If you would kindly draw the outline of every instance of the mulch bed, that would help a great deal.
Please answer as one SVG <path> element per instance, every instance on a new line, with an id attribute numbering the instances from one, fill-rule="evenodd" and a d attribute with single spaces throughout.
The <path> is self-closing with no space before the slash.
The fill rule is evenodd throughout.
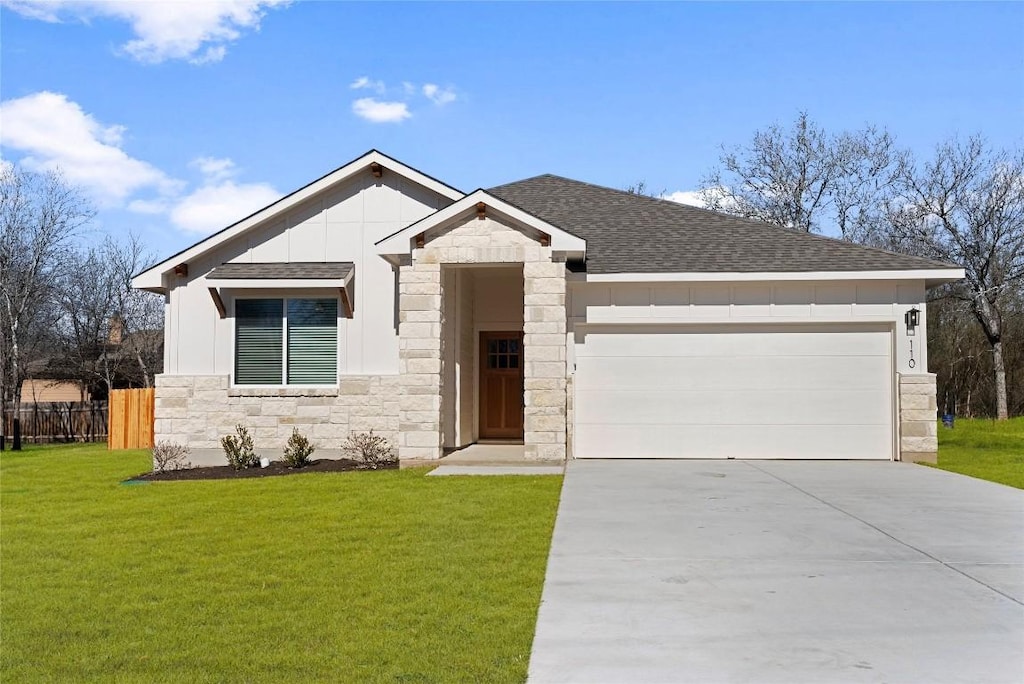
<path id="1" fill-rule="evenodd" d="M 252 478 L 283 476 L 315 472 L 342 472 L 371 469 L 356 461 L 345 459 L 318 459 L 301 468 L 290 468 L 281 462 L 273 462 L 266 468 L 259 467 L 237 470 L 230 466 L 219 466 L 199 467 L 186 469 L 144 473 L 128 479 L 124 482 L 147 481 L 169 481 Z M 398 469 L 398 463 L 381 466 L 377 469 Z"/>

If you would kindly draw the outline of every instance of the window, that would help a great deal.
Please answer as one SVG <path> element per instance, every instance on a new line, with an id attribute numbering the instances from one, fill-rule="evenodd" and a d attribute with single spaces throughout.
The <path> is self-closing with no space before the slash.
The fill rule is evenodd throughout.
<path id="1" fill-rule="evenodd" d="M 235 384 L 270 385 L 290 384 L 305 385 L 326 384 L 333 385 L 337 383 L 337 326 L 338 304 L 336 299 L 238 299 L 235 303 Z"/>

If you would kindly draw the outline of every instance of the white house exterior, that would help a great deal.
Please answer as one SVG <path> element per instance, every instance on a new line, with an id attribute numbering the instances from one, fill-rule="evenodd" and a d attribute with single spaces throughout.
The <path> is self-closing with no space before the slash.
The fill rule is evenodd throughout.
<path id="1" fill-rule="evenodd" d="M 811 458 L 935 460 L 935 377 L 928 373 L 925 329 L 927 288 L 963 277 L 956 266 L 900 255 L 546 175 L 467 195 L 378 152 L 373 151 L 136 276 L 134 286 L 166 295 L 165 373 L 157 377 L 156 438 L 189 445 L 194 464 L 224 462 L 218 441 L 238 424 L 249 426 L 259 450 L 276 455 L 295 427 L 319 444 L 319 455 L 332 456 L 350 431 L 373 431 L 394 440 L 402 460 L 437 460 L 448 450 L 491 439 L 522 444 L 527 458 Z"/>

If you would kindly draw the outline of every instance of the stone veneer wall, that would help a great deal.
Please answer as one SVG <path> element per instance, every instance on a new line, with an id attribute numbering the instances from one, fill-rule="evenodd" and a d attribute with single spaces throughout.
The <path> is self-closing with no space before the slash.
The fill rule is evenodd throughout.
<path id="1" fill-rule="evenodd" d="M 293 428 L 297 428 L 317 445 L 316 458 L 341 458 L 340 445 L 351 431 L 372 431 L 398 444 L 399 376 L 347 376 L 342 378 L 338 388 L 301 389 L 297 388 L 229 388 L 229 376 L 213 375 L 182 376 L 176 375 L 158 375 L 156 379 L 155 422 L 156 441 L 172 441 L 190 447 L 189 459 L 195 466 L 227 464 L 219 441 L 223 435 L 234 434 L 236 423 L 248 427 L 259 453 L 277 460 Z"/>
<path id="2" fill-rule="evenodd" d="M 566 288 L 564 263 L 553 262 L 551 247 L 541 247 L 536 240 L 489 217 L 482 220 L 473 217 L 454 227 L 412 252 L 411 263 L 401 265 L 399 279 L 399 342 L 401 393 L 399 399 L 399 453 L 401 459 L 438 459 L 442 454 L 441 408 L 442 404 L 442 330 L 447 302 L 443 294 L 441 271 L 443 265 L 470 264 L 476 265 L 522 263 L 524 272 L 524 439 L 526 458 L 564 461 L 566 454 Z"/>
<path id="3" fill-rule="evenodd" d="M 566 394 L 567 398 L 566 407 L 567 428 L 566 457 L 570 459 L 574 458 L 574 447 L 573 430 L 575 415 L 574 376 L 570 374 L 567 378 Z"/>
<path id="4" fill-rule="evenodd" d="M 908 375 L 899 374 L 899 409 L 900 459 L 904 461 L 918 462 L 922 461 L 935 463 L 937 459 L 938 444 L 937 439 L 937 420 L 936 377 L 934 373 Z"/>

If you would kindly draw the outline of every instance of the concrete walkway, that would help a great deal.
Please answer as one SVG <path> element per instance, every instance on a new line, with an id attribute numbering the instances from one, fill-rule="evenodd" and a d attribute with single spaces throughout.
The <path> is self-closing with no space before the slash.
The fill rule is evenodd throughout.
<path id="1" fill-rule="evenodd" d="M 1024 682 L 1024 491 L 915 465 L 888 462 L 574 461 L 567 466 L 529 670 L 531 682 L 811 682 L 822 684 L 837 682 Z"/>
<path id="2" fill-rule="evenodd" d="M 564 471 L 564 463 L 560 462 L 531 460 L 525 457 L 525 447 L 521 444 L 476 443 L 448 454 L 438 461 L 423 463 L 423 465 L 438 465 L 427 476 L 482 475 L 561 475 Z"/>
<path id="3" fill-rule="evenodd" d="M 564 472 L 562 466 L 500 465 L 441 465 L 429 472 L 426 476 L 450 476 L 473 475 L 483 476 L 500 475 L 560 475 Z"/>

